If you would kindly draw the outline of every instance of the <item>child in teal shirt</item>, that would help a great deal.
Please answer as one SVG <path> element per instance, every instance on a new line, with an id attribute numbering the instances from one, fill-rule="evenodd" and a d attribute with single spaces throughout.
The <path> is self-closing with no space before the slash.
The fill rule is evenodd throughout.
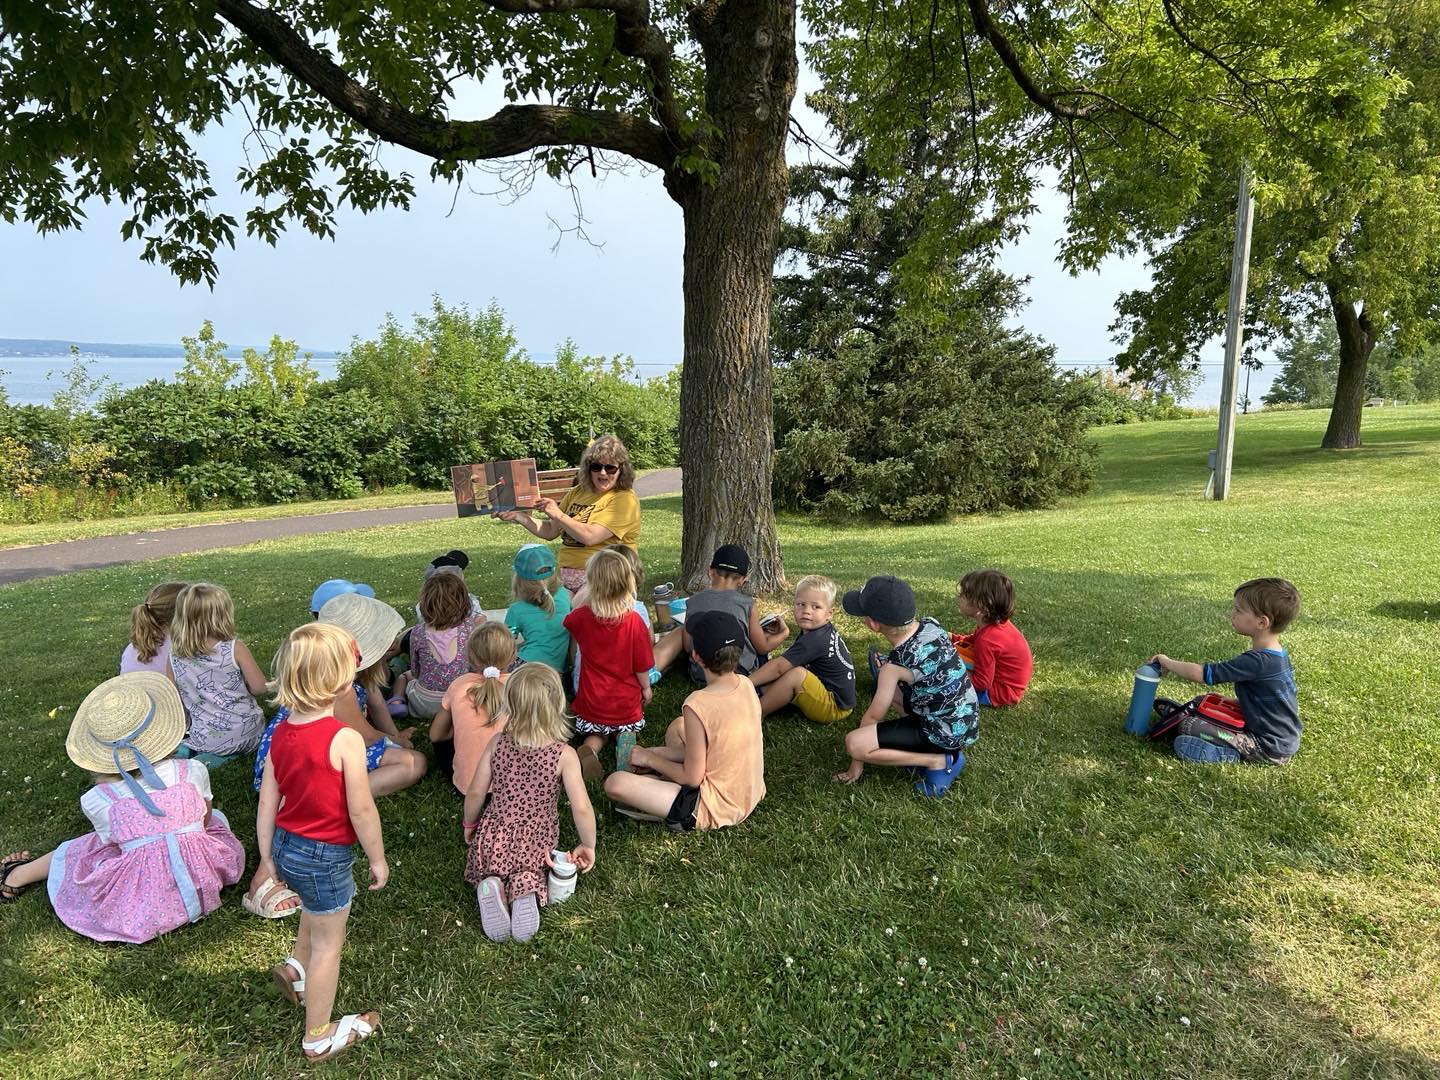
<path id="1" fill-rule="evenodd" d="M 528 544 L 519 549 L 513 561 L 513 601 L 505 613 L 505 623 L 521 641 L 518 652 L 520 661 L 542 663 L 562 674 L 568 665 L 571 646 L 571 635 L 564 625 L 564 618 L 571 612 L 571 598 L 568 590 L 558 587 L 555 559 L 549 547 L 542 544 Z"/>

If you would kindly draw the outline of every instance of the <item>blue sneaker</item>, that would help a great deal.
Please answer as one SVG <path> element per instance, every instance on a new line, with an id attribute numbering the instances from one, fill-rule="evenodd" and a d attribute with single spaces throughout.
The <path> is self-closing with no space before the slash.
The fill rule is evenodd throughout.
<path id="1" fill-rule="evenodd" d="M 942 798 L 966 765 L 966 757 L 963 752 L 957 751 L 946 755 L 946 767 L 938 769 L 925 769 L 923 778 L 914 785 L 917 792 L 922 795 L 934 798 Z"/>
<path id="2" fill-rule="evenodd" d="M 1229 747 L 1219 745 L 1195 736 L 1180 735 L 1175 738 L 1173 749 L 1177 756 L 1183 760 L 1196 763 L 1213 764 L 1240 763 L 1243 759 L 1239 752 Z"/>

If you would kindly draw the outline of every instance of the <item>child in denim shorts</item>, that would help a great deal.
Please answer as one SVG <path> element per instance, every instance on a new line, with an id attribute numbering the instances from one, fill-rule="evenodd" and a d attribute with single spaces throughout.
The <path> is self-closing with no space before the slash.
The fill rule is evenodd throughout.
<path id="1" fill-rule="evenodd" d="M 353 845 L 359 840 L 369 860 L 371 890 L 383 888 L 389 878 L 379 818 L 369 787 L 363 737 L 334 718 L 335 699 L 351 687 L 360 653 L 349 633 L 335 625 L 317 622 L 294 629 L 276 656 L 277 703 L 289 709 L 289 717 L 276 728 L 264 768 L 257 814 L 257 841 L 261 858 L 252 889 L 268 878 L 281 878 L 301 899 L 301 916 L 294 951 L 271 972 L 286 999 L 305 1008 L 307 1026 L 301 1049 L 310 1061 L 327 1059 L 374 1033 L 380 1021 L 377 1012 L 344 1015 L 337 1023 L 331 1020 L 349 911 L 356 889 L 353 877 Z"/>

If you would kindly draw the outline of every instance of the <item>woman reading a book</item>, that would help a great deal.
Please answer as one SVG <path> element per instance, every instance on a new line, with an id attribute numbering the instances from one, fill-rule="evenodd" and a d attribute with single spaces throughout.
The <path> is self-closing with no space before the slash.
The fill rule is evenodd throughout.
<path id="1" fill-rule="evenodd" d="M 616 542 L 635 549 L 640 529 L 640 503 L 633 489 L 635 473 L 626 447 L 614 434 L 597 437 L 586 449 L 578 466 L 577 483 L 559 501 L 543 496 L 536 507 L 546 515 L 546 520 L 535 520 L 527 510 L 504 511 L 495 515 L 502 520 L 519 523 L 541 540 L 562 539 L 557 561 L 561 582 L 573 595 L 584 585 L 586 564 L 594 553 Z"/>

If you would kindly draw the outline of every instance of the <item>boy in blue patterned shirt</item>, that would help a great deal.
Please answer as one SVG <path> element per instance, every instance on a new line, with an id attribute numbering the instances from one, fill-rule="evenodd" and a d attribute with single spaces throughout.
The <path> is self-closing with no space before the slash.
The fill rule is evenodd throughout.
<path id="1" fill-rule="evenodd" d="M 1202 664 L 1175 660 L 1161 653 L 1150 660 L 1164 671 L 1209 686 L 1232 682 L 1244 721 L 1244 728 L 1236 731 L 1195 715 L 1180 722 L 1174 746 L 1177 756 L 1193 762 L 1285 764 L 1298 752 L 1303 728 L 1298 709 L 1298 693 L 1291 663 L 1279 637 L 1298 614 L 1301 600 L 1294 584 L 1279 578 L 1262 578 L 1245 582 L 1235 590 L 1231 616 L 1232 629 L 1251 638 L 1251 649 L 1228 661 Z"/>
<path id="2" fill-rule="evenodd" d="M 858 727 L 846 736 L 846 748 L 852 760 L 849 769 L 834 776 L 838 782 L 853 783 L 861 777 L 865 763 L 901 766 L 924 772 L 914 786 L 923 796 L 942 797 L 966 764 L 963 750 L 978 739 L 978 697 L 949 635 L 932 617 L 917 621 L 915 596 L 907 583 L 890 575 L 870 578 L 862 589 L 849 591 L 842 600 L 845 612 L 863 618 L 867 627 L 887 639 L 892 649 L 879 669 L 875 694 Z M 896 721 L 883 719 L 898 695 L 902 713 Z"/>

